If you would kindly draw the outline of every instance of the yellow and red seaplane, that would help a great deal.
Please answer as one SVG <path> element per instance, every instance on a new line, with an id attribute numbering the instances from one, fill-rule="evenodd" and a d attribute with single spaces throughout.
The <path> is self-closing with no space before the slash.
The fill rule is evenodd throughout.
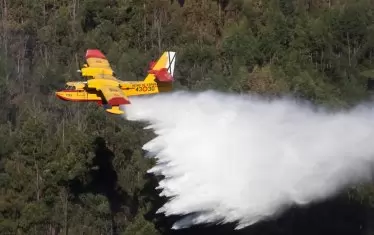
<path id="1" fill-rule="evenodd" d="M 88 49 L 85 56 L 86 64 L 78 71 L 86 81 L 77 81 L 67 82 L 65 88 L 56 92 L 56 96 L 62 100 L 76 102 L 96 102 L 104 107 L 107 112 L 114 114 L 123 114 L 124 112 L 120 110 L 120 106 L 130 104 L 128 97 L 133 96 L 146 95 L 172 91 L 173 77 L 176 58 L 175 52 L 171 51 L 164 52 L 158 60 L 151 62 L 147 75 L 143 81 L 124 81 L 117 79 L 115 74 L 111 67 L 107 58 L 99 49 Z"/>

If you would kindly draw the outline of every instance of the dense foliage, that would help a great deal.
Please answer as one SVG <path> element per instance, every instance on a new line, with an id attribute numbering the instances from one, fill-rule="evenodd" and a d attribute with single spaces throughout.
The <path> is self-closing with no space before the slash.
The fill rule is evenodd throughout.
<path id="1" fill-rule="evenodd" d="M 158 182 L 144 172 L 153 164 L 143 157 L 141 147 L 153 134 L 142 130 L 142 125 L 108 115 L 94 104 L 63 103 L 55 98 L 54 91 L 61 88 L 66 81 L 79 79 L 76 71 L 82 64 L 86 48 L 99 48 L 107 55 L 120 78 L 131 80 L 143 79 L 149 61 L 165 50 L 175 50 L 178 54 L 175 89 L 201 90 L 210 89 L 239 92 L 255 92 L 272 95 L 288 94 L 309 99 L 317 103 L 340 107 L 353 104 L 367 97 L 365 76 L 370 76 L 374 67 L 374 4 L 368 0 L 268 0 L 199 0 L 177 1 L 155 0 L 122 0 L 114 1 L 92 0 L 31 0 L 1 0 L 0 5 L 0 101 L 0 234 L 128 234 L 147 235 L 172 233 L 168 219 L 155 216 L 154 212 L 162 201 L 153 188 Z M 372 217 L 373 186 L 364 185 L 346 192 L 332 202 L 315 206 L 310 209 L 292 211 L 276 222 L 270 222 L 236 233 L 247 234 L 256 231 L 260 234 L 289 234 L 293 231 L 304 234 L 361 234 L 370 234 L 374 229 L 368 222 Z M 182 233 L 211 232 L 217 234 L 233 230 L 223 227 L 185 229 Z"/>

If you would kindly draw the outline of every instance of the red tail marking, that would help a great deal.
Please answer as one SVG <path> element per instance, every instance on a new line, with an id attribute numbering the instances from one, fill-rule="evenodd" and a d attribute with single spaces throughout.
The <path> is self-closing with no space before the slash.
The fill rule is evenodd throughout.
<path id="1" fill-rule="evenodd" d="M 173 81 L 173 77 L 171 75 L 167 70 L 166 68 L 163 68 L 159 70 L 153 71 L 157 79 L 162 82 L 169 82 Z"/>

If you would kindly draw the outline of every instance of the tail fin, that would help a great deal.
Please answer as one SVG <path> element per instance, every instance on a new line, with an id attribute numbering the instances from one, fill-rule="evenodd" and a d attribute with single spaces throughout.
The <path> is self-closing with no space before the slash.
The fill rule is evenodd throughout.
<path id="1" fill-rule="evenodd" d="M 161 56 L 156 62 L 152 61 L 149 68 L 148 74 L 144 81 L 147 82 L 154 82 L 155 78 L 158 82 L 173 82 L 174 78 L 173 79 L 175 65 L 176 57 L 175 52 L 171 51 L 165 51 Z"/>

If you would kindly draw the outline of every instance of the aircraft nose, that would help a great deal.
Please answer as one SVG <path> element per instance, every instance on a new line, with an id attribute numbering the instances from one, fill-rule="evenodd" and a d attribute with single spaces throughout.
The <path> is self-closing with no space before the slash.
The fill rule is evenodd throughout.
<path id="1" fill-rule="evenodd" d="M 60 98 L 61 99 L 65 98 L 64 97 L 61 91 L 56 91 L 58 92 L 55 92 L 56 97 Z"/>

